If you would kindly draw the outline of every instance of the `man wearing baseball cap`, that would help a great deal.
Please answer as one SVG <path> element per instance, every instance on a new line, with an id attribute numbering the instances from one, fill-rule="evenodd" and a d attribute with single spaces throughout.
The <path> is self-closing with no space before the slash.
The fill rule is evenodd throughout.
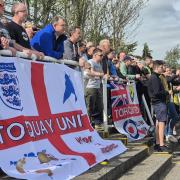
<path id="1" fill-rule="evenodd" d="M 132 75 L 128 74 L 128 66 L 130 66 L 133 59 L 129 56 L 126 55 L 122 61 L 121 60 L 120 67 L 120 71 L 124 77 L 125 76 L 127 79 L 131 80 L 140 79 L 140 74 Z"/>

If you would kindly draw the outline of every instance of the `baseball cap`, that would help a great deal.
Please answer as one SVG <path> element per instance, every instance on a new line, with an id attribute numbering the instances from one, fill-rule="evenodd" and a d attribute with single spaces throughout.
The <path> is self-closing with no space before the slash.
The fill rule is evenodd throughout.
<path id="1" fill-rule="evenodd" d="M 131 62 L 133 59 L 131 57 L 126 55 L 123 60 L 124 61 L 130 60 Z"/>

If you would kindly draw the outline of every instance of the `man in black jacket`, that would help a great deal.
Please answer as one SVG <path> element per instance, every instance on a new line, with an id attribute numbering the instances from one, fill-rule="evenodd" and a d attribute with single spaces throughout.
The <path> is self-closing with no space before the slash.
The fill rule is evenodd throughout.
<path id="1" fill-rule="evenodd" d="M 166 98 L 169 94 L 170 93 L 165 90 L 160 78 L 158 77 L 162 74 L 163 70 L 163 65 L 162 61 L 160 61 L 156 60 L 155 62 L 154 60 L 153 69 L 154 71 L 150 77 L 149 82 L 148 90 L 151 101 L 153 108 L 154 111 L 156 115 L 156 144 L 154 148 L 156 150 L 163 152 L 163 151 L 167 151 L 167 147 L 164 144 L 164 134 L 165 124 L 167 120 L 167 115 Z"/>

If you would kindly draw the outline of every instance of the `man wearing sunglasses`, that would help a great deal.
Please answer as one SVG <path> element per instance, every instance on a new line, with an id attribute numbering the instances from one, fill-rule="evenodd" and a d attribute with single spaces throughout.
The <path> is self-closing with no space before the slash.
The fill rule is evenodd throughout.
<path id="1" fill-rule="evenodd" d="M 91 123 L 94 127 L 94 125 L 98 127 L 102 125 L 103 121 L 102 112 L 103 108 L 102 101 L 101 79 L 102 77 L 103 79 L 104 75 L 101 63 L 102 62 L 103 54 L 102 50 L 97 48 L 93 51 L 93 58 L 89 60 L 88 61 L 88 62 L 91 66 L 90 72 L 91 76 L 89 76 L 86 78 L 85 79 L 85 97 L 87 108 L 88 114 L 90 118 Z M 96 117 L 95 115 L 96 113 Z"/>
<path id="2" fill-rule="evenodd" d="M 9 32 L 11 38 L 17 43 L 21 46 L 21 50 L 30 55 L 33 54 L 34 54 L 40 59 L 45 55 L 41 52 L 39 52 L 37 51 L 32 49 L 31 47 L 29 38 L 25 30 L 22 25 L 26 20 L 28 15 L 27 8 L 24 3 L 20 3 L 16 2 L 18 3 L 14 3 L 11 10 L 13 15 L 12 21 L 7 24 L 7 29 Z"/>
<path id="3" fill-rule="evenodd" d="M 57 59 L 61 59 L 63 57 L 64 49 L 64 42 L 67 38 L 65 34 L 64 35 L 65 30 L 65 26 L 66 26 L 65 22 L 63 18 L 58 16 L 54 16 L 56 17 L 53 17 L 51 23 L 46 26 L 35 34 L 31 41 L 31 44 L 33 48 L 44 53 L 45 55 L 53 57 Z"/>
<path id="4" fill-rule="evenodd" d="M 25 48 L 17 43 L 16 43 L 14 39 L 11 39 L 9 32 L 4 25 L 0 21 L 0 50 L 2 49 L 6 49 L 11 50 L 11 51 L 14 57 L 16 55 L 16 51 L 25 51 L 29 50 Z M 4 0 L 0 0 L 0 16 L 1 20 L 4 14 Z M 29 51 L 29 53 L 26 53 L 30 56 L 29 57 L 32 55 L 33 51 Z"/>

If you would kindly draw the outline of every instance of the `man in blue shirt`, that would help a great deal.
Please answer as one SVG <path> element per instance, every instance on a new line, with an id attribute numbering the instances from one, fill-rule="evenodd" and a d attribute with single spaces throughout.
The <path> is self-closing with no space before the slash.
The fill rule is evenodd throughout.
<path id="1" fill-rule="evenodd" d="M 35 34 L 31 41 L 31 46 L 35 49 L 39 51 L 44 53 L 46 56 L 50 56 L 55 58 L 57 59 L 61 59 L 63 55 L 64 51 L 64 41 L 68 38 L 64 35 L 65 27 L 65 21 L 61 17 L 55 16 L 53 19 L 51 24 L 49 24 Z"/>

